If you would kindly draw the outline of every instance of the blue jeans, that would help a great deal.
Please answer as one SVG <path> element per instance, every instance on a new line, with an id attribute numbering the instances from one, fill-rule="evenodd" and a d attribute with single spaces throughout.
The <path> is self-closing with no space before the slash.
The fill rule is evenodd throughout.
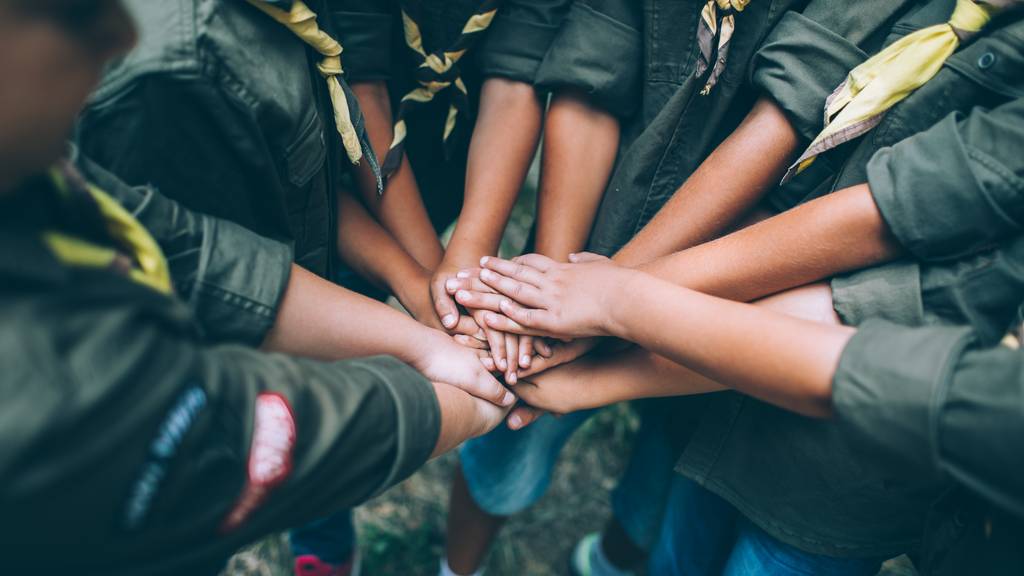
<path id="1" fill-rule="evenodd" d="M 838 558 L 808 553 L 773 538 L 739 514 L 728 502 L 683 476 L 673 479 L 669 502 L 659 540 L 650 559 L 649 574 L 660 576 L 806 576 L 819 575 L 844 576 L 874 576 L 880 568 L 884 558 Z"/>
<path id="2" fill-rule="evenodd" d="M 512 431 L 503 425 L 485 436 L 466 442 L 460 450 L 461 466 L 471 495 L 480 508 L 492 515 L 509 516 L 522 511 L 540 499 L 549 485 L 554 467 L 562 448 L 571 436 L 596 410 L 573 413 L 559 418 L 544 416 L 522 431 Z M 635 440 L 633 453 L 626 471 L 612 494 L 612 509 L 616 518 L 636 545 L 649 550 L 656 540 L 674 472 L 675 454 L 667 433 L 669 413 L 658 408 L 661 404 L 653 401 L 641 404 L 642 424 Z"/>
<path id="3" fill-rule="evenodd" d="M 351 510 L 345 510 L 291 531 L 289 537 L 293 553 L 296 557 L 304 555 L 313 555 L 330 564 L 342 564 L 350 558 L 355 548 L 356 542 L 356 535 L 353 523 Z"/>

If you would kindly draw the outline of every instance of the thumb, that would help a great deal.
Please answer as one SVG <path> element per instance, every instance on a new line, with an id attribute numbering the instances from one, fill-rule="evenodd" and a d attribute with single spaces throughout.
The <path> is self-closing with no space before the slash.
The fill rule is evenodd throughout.
<path id="1" fill-rule="evenodd" d="M 433 298 L 434 309 L 443 326 L 449 330 L 455 329 L 459 321 L 459 315 L 457 307 L 453 299 L 447 293 L 445 287 L 446 278 L 439 278 L 433 285 L 431 290 Z"/>

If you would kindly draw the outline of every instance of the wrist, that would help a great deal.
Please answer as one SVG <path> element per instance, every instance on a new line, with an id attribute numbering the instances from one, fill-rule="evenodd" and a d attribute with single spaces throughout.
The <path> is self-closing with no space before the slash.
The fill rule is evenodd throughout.
<path id="1" fill-rule="evenodd" d="M 453 264 L 464 267 L 477 266 L 481 257 L 497 255 L 500 239 L 492 239 L 484 237 L 480 234 L 461 232 L 457 227 L 445 251 L 444 263 Z"/>
<path id="2" fill-rule="evenodd" d="M 386 267 L 382 279 L 388 291 L 404 304 L 424 281 L 429 283 L 430 273 L 411 258 L 394 259 L 390 266 Z"/>
<path id="3" fill-rule="evenodd" d="M 388 353 L 414 368 L 422 373 L 429 365 L 430 354 L 436 331 L 418 322 L 410 316 L 399 312 L 405 321 L 403 325 L 393 332 L 393 336 L 390 340 L 392 349 Z"/>
<path id="4" fill-rule="evenodd" d="M 397 300 L 408 310 L 412 310 L 411 306 L 416 300 L 418 295 L 429 288 L 432 275 L 428 270 L 417 264 L 391 277 L 388 282 L 388 288 Z"/>
<path id="5" fill-rule="evenodd" d="M 605 312 L 601 317 L 598 327 L 601 331 L 600 335 L 621 338 L 625 340 L 630 340 L 629 335 L 632 321 L 636 316 L 629 303 L 638 300 L 637 295 L 643 294 L 645 289 L 644 282 L 647 277 L 643 273 L 626 268 L 620 268 L 621 278 L 617 281 L 608 283 L 609 288 L 606 292 L 602 308 Z"/>

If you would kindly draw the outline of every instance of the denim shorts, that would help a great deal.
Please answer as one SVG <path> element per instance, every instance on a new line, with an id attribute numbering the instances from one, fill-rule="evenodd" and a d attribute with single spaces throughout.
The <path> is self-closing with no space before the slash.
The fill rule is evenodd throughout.
<path id="1" fill-rule="evenodd" d="M 598 410 L 588 410 L 560 417 L 544 416 L 525 429 L 515 432 L 503 425 L 486 435 L 466 442 L 460 452 L 462 470 L 472 497 L 479 507 L 491 515 L 509 516 L 524 510 L 541 498 L 548 488 L 560 452 L 575 430 Z M 677 450 L 672 442 L 670 411 L 664 408 L 671 404 L 664 399 L 641 402 L 641 424 L 627 469 L 612 494 L 612 509 L 615 516 L 637 546 L 649 549 L 656 539 L 672 479 Z"/>

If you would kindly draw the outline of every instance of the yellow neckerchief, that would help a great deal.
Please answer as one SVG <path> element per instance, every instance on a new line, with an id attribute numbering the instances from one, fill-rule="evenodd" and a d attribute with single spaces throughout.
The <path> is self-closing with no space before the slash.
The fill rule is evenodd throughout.
<path id="1" fill-rule="evenodd" d="M 987 24 L 998 9 L 987 2 L 968 0 L 957 0 L 955 9 L 948 23 L 931 26 L 910 34 L 889 46 L 852 70 L 844 81 L 826 101 L 825 128 L 790 168 L 783 180 L 785 182 L 811 165 L 817 156 L 857 137 L 869 131 L 879 123 L 884 113 L 934 77 L 946 61 L 958 48 L 963 38 L 978 32 Z"/>
<path id="2" fill-rule="evenodd" d="M 93 185 L 87 183 L 85 192 L 90 195 L 111 238 L 129 254 L 124 254 L 112 248 L 96 244 L 84 239 L 59 231 L 47 230 L 42 236 L 44 242 L 59 261 L 67 265 L 84 267 L 120 269 L 119 265 L 126 255 L 132 260 L 122 271 L 132 280 L 164 294 L 172 294 L 173 290 L 167 262 L 158 244 L 141 223 L 110 196 Z M 49 173 L 51 180 L 61 196 L 66 199 L 73 193 L 65 175 L 59 168 L 52 168 Z"/>
<path id="3" fill-rule="evenodd" d="M 393 174 L 400 166 L 407 134 L 406 115 L 418 106 L 431 102 L 440 92 L 452 87 L 454 88 L 452 101 L 449 107 L 443 134 L 443 142 L 448 146 L 460 113 L 467 113 L 469 108 L 468 90 L 459 73 L 457 65 L 473 43 L 489 28 L 498 10 L 499 0 L 484 0 L 462 28 L 459 38 L 449 49 L 439 53 L 427 53 L 424 47 L 422 33 L 418 24 L 406 8 L 401 9 L 405 42 L 420 62 L 414 77 L 420 85 L 402 97 L 394 127 L 394 137 L 381 169 L 385 176 Z"/>
<path id="4" fill-rule="evenodd" d="M 324 57 L 317 65 L 319 72 L 326 79 L 333 108 L 335 124 L 348 157 L 353 164 L 357 164 L 362 157 L 363 153 L 358 134 L 352 119 L 348 101 L 339 79 L 343 72 L 341 56 L 343 50 L 341 44 L 321 29 L 317 23 L 317 16 L 302 0 L 294 0 L 289 11 L 285 11 L 270 5 L 261 0 L 246 0 L 251 4 L 287 28 L 308 45 Z"/>
<path id="5" fill-rule="evenodd" d="M 698 58 L 694 74 L 699 77 L 710 69 L 711 73 L 701 91 L 701 95 L 708 95 L 715 86 L 727 63 L 730 42 L 735 30 L 735 14 L 743 11 L 749 4 L 751 0 L 708 0 L 701 13 L 701 22 L 698 31 Z"/>

